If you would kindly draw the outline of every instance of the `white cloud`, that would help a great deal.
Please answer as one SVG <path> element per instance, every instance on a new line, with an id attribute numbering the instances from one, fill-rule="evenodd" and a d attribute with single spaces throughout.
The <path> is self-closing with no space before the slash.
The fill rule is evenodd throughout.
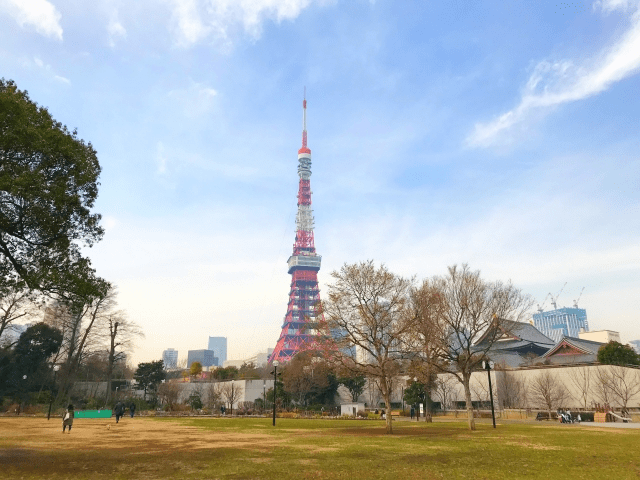
<path id="1" fill-rule="evenodd" d="M 313 0 L 173 0 L 173 7 L 174 27 L 177 43 L 181 46 L 190 46 L 210 37 L 217 41 L 229 44 L 230 31 L 240 26 L 247 34 L 256 39 L 260 37 L 263 23 L 268 20 L 279 22 L 286 20 L 294 20 Z"/>
<path id="2" fill-rule="evenodd" d="M 191 82 L 190 86 L 184 89 L 179 89 L 171 90 L 168 94 L 169 98 L 175 102 L 183 111 L 185 117 L 195 117 L 206 114 L 213 107 L 213 100 L 217 95 L 217 90 L 197 82 Z"/>
<path id="3" fill-rule="evenodd" d="M 116 39 L 124 39 L 127 35 L 127 31 L 117 18 L 112 18 L 109 22 L 107 26 L 107 30 L 109 35 L 109 46 L 114 48 Z"/>
<path id="4" fill-rule="evenodd" d="M 54 5 L 46 0 L 0 0 L 0 9 L 4 9 L 12 16 L 21 27 L 32 26 L 41 35 L 55 38 L 59 40 L 63 40 L 63 30 L 60 24 L 61 15 Z"/>
<path id="5" fill-rule="evenodd" d="M 204 25 L 201 19 L 201 14 L 198 10 L 198 0 L 176 0 L 172 3 L 174 4 L 173 13 L 176 24 L 177 43 L 182 46 L 186 46 L 197 43 L 209 34 L 210 27 Z"/>
<path id="6" fill-rule="evenodd" d="M 69 79 L 65 77 L 57 75 L 53 75 L 55 76 L 53 78 L 58 81 L 66 84 L 70 84 L 71 83 Z"/>
<path id="7" fill-rule="evenodd" d="M 33 64 L 39 68 L 45 71 L 49 77 L 61 83 L 70 84 L 71 82 L 69 79 L 63 76 L 55 74 L 52 70 L 51 65 L 46 63 L 38 57 L 33 57 Z M 30 62 L 26 62 L 24 66 L 31 66 Z"/>
<path id="8" fill-rule="evenodd" d="M 631 18 L 631 25 L 612 46 L 604 50 L 588 61 L 580 65 L 567 60 L 555 62 L 543 61 L 537 64 L 524 89 L 519 105 L 489 122 L 476 124 L 474 132 L 466 139 L 469 146 L 486 147 L 495 144 L 502 140 L 508 131 L 517 125 L 522 125 L 529 121 L 536 115 L 542 114 L 559 105 L 587 98 L 605 91 L 615 83 L 638 72 L 640 68 L 640 12 L 635 4 L 635 11 Z M 615 0 L 604 0 L 601 5 L 603 11 L 607 12 L 617 9 L 631 8 L 629 1 Z"/>
<path id="9" fill-rule="evenodd" d="M 599 9 L 606 13 L 608 13 L 617 10 L 621 10 L 625 11 L 633 6 L 631 0 L 596 0 L 593 5 L 594 11 Z"/>

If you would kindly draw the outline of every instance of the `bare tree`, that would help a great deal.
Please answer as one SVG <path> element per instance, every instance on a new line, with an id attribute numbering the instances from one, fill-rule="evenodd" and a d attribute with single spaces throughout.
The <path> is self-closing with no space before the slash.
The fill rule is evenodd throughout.
<path id="1" fill-rule="evenodd" d="M 167 382 L 161 383 L 158 387 L 158 397 L 161 403 L 166 406 L 168 410 L 172 410 L 178 402 L 180 396 L 181 390 L 181 385 L 175 382 Z"/>
<path id="2" fill-rule="evenodd" d="M 609 368 L 600 365 L 595 371 L 595 375 L 591 382 L 591 390 L 593 394 L 599 402 L 605 405 L 610 405 L 613 401 L 614 395 L 611 386 L 612 381 Z"/>
<path id="3" fill-rule="evenodd" d="M 367 378 L 366 385 L 366 391 L 367 397 L 369 401 L 369 405 L 377 407 L 380 399 L 381 394 L 379 386 L 374 378 Z"/>
<path id="4" fill-rule="evenodd" d="M 374 379 L 380 388 L 387 408 L 386 423 L 386 433 L 392 434 L 391 398 L 394 384 L 402 368 L 402 357 L 405 337 L 412 325 L 407 319 L 411 314 L 411 306 L 410 297 L 413 281 L 391 273 L 383 264 L 377 269 L 372 260 L 349 265 L 345 263 L 339 271 L 332 272 L 334 283 L 329 285 L 327 296 L 322 308 L 329 330 L 335 335 L 337 346 L 329 357 L 334 360 L 339 368 Z"/>
<path id="5" fill-rule="evenodd" d="M 222 393 L 221 388 L 222 384 L 217 382 L 211 382 L 206 384 L 205 391 L 205 404 L 209 409 L 213 411 L 218 405 L 221 401 L 222 397 Z"/>
<path id="6" fill-rule="evenodd" d="M 481 368 L 482 361 L 486 359 L 489 351 L 498 340 L 512 329 L 516 322 L 525 319 L 532 302 L 531 298 L 509 283 L 489 282 L 480 278 L 480 272 L 472 270 L 464 263 L 461 268 L 454 266 L 448 268 L 448 275 L 425 280 L 416 295 L 421 300 L 420 314 L 416 321 L 420 324 L 419 330 L 427 333 L 424 348 L 430 352 L 423 357 L 440 371 L 452 373 L 463 386 L 466 404 L 469 428 L 475 431 L 470 383 L 472 373 Z"/>
<path id="7" fill-rule="evenodd" d="M 436 394 L 440 400 L 443 412 L 449 408 L 456 397 L 457 386 L 456 388 L 457 381 L 453 376 L 446 374 L 438 375 L 435 385 Z"/>
<path id="8" fill-rule="evenodd" d="M 585 410 L 588 406 L 588 400 L 592 387 L 591 368 L 582 366 L 584 367 L 576 367 L 568 369 L 568 376 L 577 394 L 575 398 Z"/>
<path id="9" fill-rule="evenodd" d="M 81 364 L 89 354 L 100 348 L 100 324 L 107 313 L 114 310 L 116 303 L 116 290 L 110 286 L 105 295 L 86 299 L 84 305 L 71 308 L 65 303 L 55 302 L 45 310 L 44 322 L 60 329 L 63 333 L 63 343 L 59 360 L 63 363 L 59 375 L 59 386 L 58 401 L 66 396 L 74 381 Z"/>
<path id="10" fill-rule="evenodd" d="M 640 392 L 640 370 L 622 366 L 613 365 L 608 367 L 610 372 L 609 376 L 610 380 L 609 385 L 614 397 L 625 412 L 626 412 L 630 400 Z"/>
<path id="11" fill-rule="evenodd" d="M 2 335 L 14 330 L 19 320 L 21 323 L 33 317 L 37 309 L 34 296 L 26 290 L 17 290 L 9 289 L 0 299 L 0 340 L 2 339 Z"/>
<path id="12" fill-rule="evenodd" d="M 516 372 L 496 369 L 496 382 L 497 398 L 499 398 L 502 404 L 502 408 L 522 408 L 526 406 L 527 392 L 527 385 L 524 379 Z"/>
<path id="13" fill-rule="evenodd" d="M 103 336 L 107 342 L 106 346 L 108 358 L 106 377 L 107 379 L 107 401 L 109 400 L 111 392 L 111 386 L 113 377 L 114 367 L 117 362 L 126 358 L 126 353 L 132 350 L 136 338 L 144 337 L 144 334 L 139 326 L 134 322 L 128 319 L 123 311 L 115 311 L 104 315 L 103 330 Z"/>
<path id="14" fill-rule="evenodd" d="M 234 381 L 226 382 L 221 385 L 220 392 L 223 399 L 229 406 L 231 415 L 233 414 L 233 405 L 242 397 L 243 393 L 243 389 L 240 385 L 236 385 Z"/>
<path id="15" fill-rule="evenodd" d="M 545 369 L 531 380 L 529 390 L 534 400 L 540 405 L 543 405 L 547 408 L 550 418 L 552 410 L 562 407 L 568 398 L 568 393 L 565 387 L 550 370 Z"/>
<path id="16" fill-rule="evenodd" d="M 476 376 L 473 381 L 470 385 L 472 392 L 480 402 L 486 403 L 490 402 L 491 394 L 488 383 L 484 381 L 484 378 Z M 494 397 L 497 397 L 496 392 L 496 384 L 493 382 L 492 387 Z"/>

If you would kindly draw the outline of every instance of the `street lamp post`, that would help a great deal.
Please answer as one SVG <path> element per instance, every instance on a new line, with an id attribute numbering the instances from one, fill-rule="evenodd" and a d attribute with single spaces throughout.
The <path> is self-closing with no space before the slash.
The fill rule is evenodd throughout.
<path id="1" fill-rule="evenodd" d="M 488 383 L 490 396 L 491 408 L 492 414 L 493 428 L 496 428 L 495 414 L 494 407 L 493 393 L 492 388 L 491 375 L 490 373 L 493 366 L 493 362 L 491 361 L 484 361 L 484 367 L 486 370 L 488 374 Z"/>
<path id="2" fill-rule="evenodd" d="M 274 386 L 273 393 L 274 391 L 273 402 L 273 426 L 277 425 L 276 424 L 276 410 L 277 388 L 277 367 L 280 363 L 276 360 L 274 360 L 273 363 L 274 369 L 273 373 L 274 377 Z"/>
<path id="3" fill-rule="evenodd" d="M 263 380 L 263 413 L 266 408 L 266 380 Z"/>
<path id="4" fill-rule="evenodd" d="M 60 369 L 59 365 L 55 365 L 53 368 L 54 372 L 54 379 L 53 381 L 54 387 L 55 389 L 57 371 Z M 50 416 L 52 407 L 53 400 L 53 396 L 51 393 L 50 403 L 48 411 L 47 419 L 50 420 Z"/>

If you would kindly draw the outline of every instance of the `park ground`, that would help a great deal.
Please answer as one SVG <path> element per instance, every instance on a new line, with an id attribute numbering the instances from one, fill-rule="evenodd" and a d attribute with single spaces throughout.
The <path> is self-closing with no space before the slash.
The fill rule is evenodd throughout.
<path id="1" fill-rule="evenodd" d="M 117 425 L 114 419 L 76 419 L 71 434 L 62 434 L 60 419 L 35 417 L 0 417 L 0 478 L 22 479 L 41 478 L 64 479 L 136 478 L 155 479 L 171 478 L 270 479 L 342 478 L 349 479 L 520 479 L 640 479 L 640 430 L 605 428 L 594 425 L 562 425 L 554 423 L 503 423 L 494 430 L 489 423 L 480 423 L 476 431 L 470 432 L 463 421 L 436 421 L 432 423 L 394 422 L 394 435 L 385 435 L 383 421 L 278 419 L 276 428 L 265 418 L 124 418 Z"/>

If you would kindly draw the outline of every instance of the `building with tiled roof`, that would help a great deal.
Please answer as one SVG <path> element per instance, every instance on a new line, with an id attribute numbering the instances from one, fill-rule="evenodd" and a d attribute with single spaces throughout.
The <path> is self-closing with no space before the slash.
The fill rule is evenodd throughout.
<path id="1" fill-rule="evenodd" d="M 543 362 L 555 364 L 574 364 L 578 363 L 585 364 L 593 363 L 597 362 L 597 354 L 599 349 L 604 343 L 588 340 L 572 337 L 564 337 L 542 356 Z"/>

